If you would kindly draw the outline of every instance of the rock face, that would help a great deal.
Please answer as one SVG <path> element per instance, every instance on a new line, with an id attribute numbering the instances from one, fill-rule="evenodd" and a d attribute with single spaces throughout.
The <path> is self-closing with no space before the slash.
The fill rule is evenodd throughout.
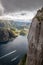
<path id="1" fill-rule="evenodd" d="M 36 15 L 33 19 L 31 24 L 29 33 L 28 38 L 28 44 L 29 42 L 28 49 L 27 58 L 26 65 L 43 65 L 43 7 L 40 11 L 39 9 Z"/>
<path id="2" fill-rule="evenodd" d="M 8 31 L 4 29 L 0 29 L 0 42 L 5 42 L 9 40 L 9 35 Z"/>
<path id="3" fill-rule="evenodd" d="M 2 42 L 6 42 L 12 39 L 17 37 L 12 31 L 10 28 L 10 24 L 9 21 L 5 20 L 0 20 L 0 44 Z"/>
<path id="4" fill-rule="evenodd" d="M 12 39 L 18 37 L 11 31 L 13 30 L 11 30 L 0 28 L 0 42 L 6 42 L 11 40 Z"/>

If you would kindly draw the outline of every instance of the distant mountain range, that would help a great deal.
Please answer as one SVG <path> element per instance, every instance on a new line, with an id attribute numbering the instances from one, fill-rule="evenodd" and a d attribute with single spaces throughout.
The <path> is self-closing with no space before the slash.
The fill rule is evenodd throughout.
<path id="1" fill-rule="evenodd" d="M 18 37 L 11 31 L 15 29 L 16 30 L 24 30 L 29 29 L 30 25 L 30 23 L 28 22 L 22 22 L 10 20 L 9 21 L 7 20 L 0 20 L 0 42 L 5 42 L 11 39 L 12 38 Z"/>
<path id="2" fill-rule="evenodd" d="M 6 28 L 10 26 L 10 25 L 9 21 L 5 20 L 0 20 L 0 28 L 5 27 Z"/>
<path id="3" fill-rule="evenodd" d="M 30 27 L 31 22 L 24 22 L 14 21 L 10 21 L 11 28 L 12 27 L 14 27 L 20 29 L 25 27 L 28 28 Z"/>
<path id="4" fill-rule="evenodd" d="M 10 20 L 9 21 L 5 20 L 0 20 L 0 27 L 5 27 L 14 28 L 18 28 L 29 27 L 31 22 L 22 22 Z"/>

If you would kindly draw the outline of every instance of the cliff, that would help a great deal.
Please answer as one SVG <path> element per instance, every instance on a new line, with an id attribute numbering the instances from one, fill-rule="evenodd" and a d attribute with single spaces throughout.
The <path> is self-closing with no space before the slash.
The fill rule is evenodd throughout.
<path id="1" fill-rule="evenodd" d="M 11 31 L 13 30 L 9 30 L 4 28 L 0 28 L 0 42 L 6 42 L 12 40 L 12 39 L 18 37 Z"/>
<path id="2" fill-rule="evenodd" d="M 0 29 L 0 42 L 5 42 L 9 40 L 9 35 L 8 31 L 4 29 Z"/>
<path id="3" fill-rule="evenodd" d="M 12 31 L 10 27 L 10 25 L 9 21 L 5 20 L 0 20 L 0 42 L 6 42 L 16 37 L 17 37 Z"/>
<path id="4" fill-rule="evenodd" d="M 43 65 L 43 8 L 39 10 L 38 10 L 36 15 L 33 19 L 31 24 L 28 36 L 28 44 L 29 42 L 28 47 L 28 51 L 27 56 L 26 65 Z"/>

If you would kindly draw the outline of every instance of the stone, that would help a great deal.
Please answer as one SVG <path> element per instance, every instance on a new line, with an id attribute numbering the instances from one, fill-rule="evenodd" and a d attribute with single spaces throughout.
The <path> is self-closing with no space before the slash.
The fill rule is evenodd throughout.
<path id="1" fill-rule="evenodd" d="M 41 21 L 40 17 L 38 21 L 37 17 L 35 16 L 32 21 L 29 32 L 28 37 L 28 49 L 27 56 L 26 65 L 43 65 L 43 18 L 42 19 Z M 41 13 L 42 17 L 43 17 L 43 12 Z M 36 16 L 37 14 L 38 14 L 37 12 Z M 43 10 L 43 9 L 42 8 L 42 10 Z M 40 13 L 39 14 L 40 16 Z M 39 16 L 38 15 L 38 17 L 39 17 Z"/>

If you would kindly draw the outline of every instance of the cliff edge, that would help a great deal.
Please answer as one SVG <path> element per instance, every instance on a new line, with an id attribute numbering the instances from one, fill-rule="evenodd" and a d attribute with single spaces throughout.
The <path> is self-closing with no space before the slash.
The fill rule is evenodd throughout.
<path id="1" fill-rule="evenodd" d="M 28 36 L 28 44 L 29 42 L 28 47 L 28 51 L 27 56 L 26 65 L 43 65 L 43 8 L 39 9 L 41 10 L 38 10 L 36 15 L 33 19 L 31 24 Z"/>

